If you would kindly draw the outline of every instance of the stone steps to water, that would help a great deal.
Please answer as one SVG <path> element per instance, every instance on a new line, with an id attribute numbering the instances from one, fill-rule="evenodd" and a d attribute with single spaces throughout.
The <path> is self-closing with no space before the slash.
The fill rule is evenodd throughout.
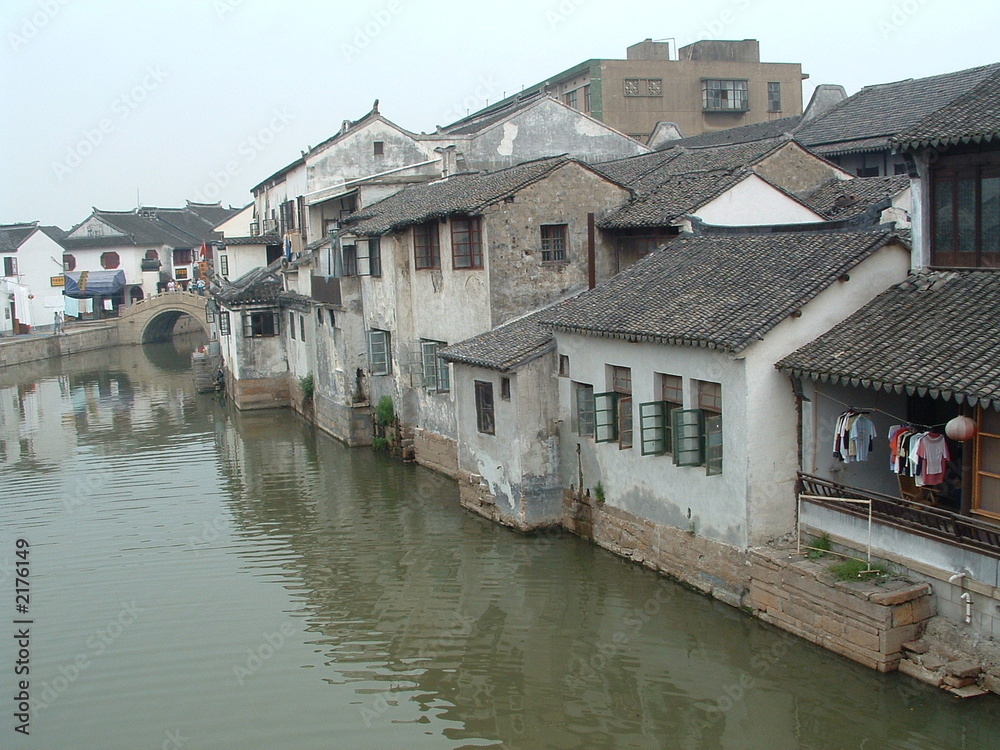
<path id="1" fill-rule="evenodd" d="M 899 671 L 922 682 L 944 690 L 959 698 L 965 699 L 989 694 L 995 680 L 982 666 L 966 658 L 952 658 L 952 655 L 934 648 L 934 645 L 923 639 L 902 644 L 905 656 L 899 663 Z"/>

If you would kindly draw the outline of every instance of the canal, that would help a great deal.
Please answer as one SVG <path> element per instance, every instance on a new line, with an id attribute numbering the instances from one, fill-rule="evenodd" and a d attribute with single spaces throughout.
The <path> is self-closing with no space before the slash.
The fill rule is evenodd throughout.
<path id="1" fill-rule="evenodd" d="M 455 482 L 365 449 L 347 449 L 286 411 L 239 413 L 217 397 L 195 393 L 187 363 L 190 341 L 103 351 L 0 371 L 0 747 L 51 750 L 405 748 L 900 748 L 1000 748 L 1000 712 L 992 697 L 963 702 L 898 675 L 879 675 L 774 629 L 568 535 L 522 537 L 460 509 Z M 29 611 L 18 615 L 15 603 L 19 538 L 28 544 Z M 28 737 L 16 732 L 20 679 L 29 682 Z M 13 674 L 27 649 L 29 675 Z"/>

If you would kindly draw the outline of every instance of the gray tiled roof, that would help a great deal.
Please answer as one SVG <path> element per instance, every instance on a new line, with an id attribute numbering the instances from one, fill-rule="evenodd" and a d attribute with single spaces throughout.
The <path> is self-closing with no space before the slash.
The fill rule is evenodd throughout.
<path id="1" fill-rule="evenodd" d="M 777 367 L 794 375 L 847 383 L 868 388 L 925 393 L 938 397 L 1000 402 L 1000 270 L 922 272 L 884 292 L 827 333 L 783 359 Z"/>
<path id="2" fill-rule="evenodd" d="M 599 226 L 606 229 L 616 229 L 665 226 L 682 216 L 695 210 L 752 174 L 752 167 L 790 142 L 784 137 L 774 139 L 695 149 L 676 147 L 651 154 L 621 159 L 594 165 L 595 170 L 627 185 L 638 193 L 626 204 L 599 222 Z"/>
<path id="3" fill-rule="evenodd" d="M 890 148 L 890 137 L 910 129 L 923 118 L 947 105 L 979 84 L 1000 69 L 1000 63 L 936 76 L 868 86 L 797 129 L 795 138 L 818 153 L 832 153 Z"/>
<path id="4" fill-rule="evenodd" d="M 583 334 L 678 345 L 708 347 L 738 354 L 872 253 L 898 239 L 891 231 L 881 230 L 862 232 L 796 232 L 699 236 L 685 235 L 672 240 L 667 247 L 654 251 L 612 278 L 576 298 L 553 307 L 540 321 L 561 330 Z"/>
<path id="5" fill-rule="evenodd" d="M 225 237 L 216 243 L 224 247 L 233 246 L 256 245 L 282 245 L 282 237 L 276 234 L 265 234 L 261 235 L 232 237 Z"/>
<path id="6" fill-rule="evenodd" d="M 498 171 L 460 174 L 438 181 L 408 186 L 396 193 L 351 215 L 343 223 L 359 236 L 376 236 L 399 230 L 409 225 L 452 215 L 473 215 L 479 213 L 486 207 L 542 179 L 573 160 L 563 155 L 528 162 Z"/>
<path id="7" fill-rule="evenodd" d="M 668 176 L 714 170 L 729 170 L 756 164 L 788 142 L 788 137 L 702 148 L 688 148 L 677 146 L 653 153 L 613 160 L 591 165 L 594 170 L 617 182 L 641 191 L 657 188 Z"/>
<path id="8" fill-rule="evenodd" d="M 693 148 L 700 147 L 738 144 L 774 138 L 793 131 L 799 124 L 801 120 L 801 115 L 789 117 L 704 133 L 699 135 L 691 136 L 664 144 L 663 148 L 678 146 Z"/>
<path id="9" fill-rule="evenodd" d="M 905 147 L 913 148 L 928 146 L 952 145 L 956 143 L 989 141 L 1000 137 L 1000 69 L 972 90 L 960 96 L 949 104 L 924 118 L 912 128 L 897 135 L 892 142 Z"/>
<path id="10" fill-rule="evenodd" d="M 886 200 L 890 200 L 899 193 L 909 187 L 910 183 L 908 176 L 888 176 L 884 177 L 857 178 L 848 180 L 833 180 L 816 190 L 802 202 L 827 219 L 836 220 L 857 215 L 864 212 L 870 207 Z"/>
<path id="11" fill-rule="evenodd" d="M 118 236 L 64 238 L 63 243 L 68 248 L 78 248 L 129 245 L 133 246 L 152 245 L 163 245 L 175 248 L 192 248 L 219 238 L 214 228 L 228 216 L 235 215 L 240 209 L 202 204 L 189 204 L 183 208 L 144 207 L 122 212 L 94 210 L 93 215 L 123 234 Z"/>
<path id="12" fill-rule="evenodd" d="M 283 292 L 283 283 L 278 274 L 282 259 L 278 258 L 267 267 L 260 267 L 252 270 L 230 283 L 225 285 L 216 295 L 220 301 L 229 306 L 253 304 L 277 304 L 280 296 Z"/>
<path id="13" fill-rule="evenodd" d="M 548 328 L 539 324 L 540 319 L 550 312 L 550 308 L 546 308 L 504 324 L 492 330 L 445 348 L 440 353 L 445 360 L 502 371 L 510 370 L 554 348 L 554 336 Z"/>
<path id="14" fill-rule="evenodd" d="M 680 217 L 695 210 L 753 174 L 752 170 L 743 168 L 732 170 L 721 170 L 703 171 L 661 177 L 657 188 L 642 193 L 597 223 L 602 229 L 614 229 L 667 226 Z"/>
<path id="15" fill-rule="evenodd" d="M 38 228 L 36 223 L 32 223 L 5 225 L 0 225 L 0 252 L 9 253 L 16 252 L 19 246 Z"/>

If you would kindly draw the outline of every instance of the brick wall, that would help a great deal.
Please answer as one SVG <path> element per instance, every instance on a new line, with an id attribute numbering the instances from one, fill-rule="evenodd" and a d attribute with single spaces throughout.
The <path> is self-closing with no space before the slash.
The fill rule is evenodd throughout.
<path id="1" fill-rule="evenodd" d="M 413 447 L 416 461 L 420 464 L 451 477 L 457 477 L 459 473 L 458 466 L 458 449 L 456 441 L 445 437 L 422 428 L 414 428 L 412 438 Z"/>

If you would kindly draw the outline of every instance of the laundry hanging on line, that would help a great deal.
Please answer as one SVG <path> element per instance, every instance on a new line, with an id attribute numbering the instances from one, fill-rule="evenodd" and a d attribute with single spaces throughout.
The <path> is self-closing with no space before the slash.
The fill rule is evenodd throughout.
<path id="1" fill-rule="evenodd" d="M 837 419 L 834 434 L 833 457 L 846 463 L 867 461 L 869 453 L 874 449 L 874 439 L 877 435 L 875 425 L 866 415 L 864 411 L 846 410 Z"/>
<path id="2" fill-rule="evenodd" d="M 894 425 L 889 430 L 890 469 L 896 474 L 913 477 L 916 486 L 935 485 L 940 484 L 944 481 L 947 469 L 947 463 L 952 458 L 944 435 L 931 431 L 920 431 L 910 425 Z"/>

